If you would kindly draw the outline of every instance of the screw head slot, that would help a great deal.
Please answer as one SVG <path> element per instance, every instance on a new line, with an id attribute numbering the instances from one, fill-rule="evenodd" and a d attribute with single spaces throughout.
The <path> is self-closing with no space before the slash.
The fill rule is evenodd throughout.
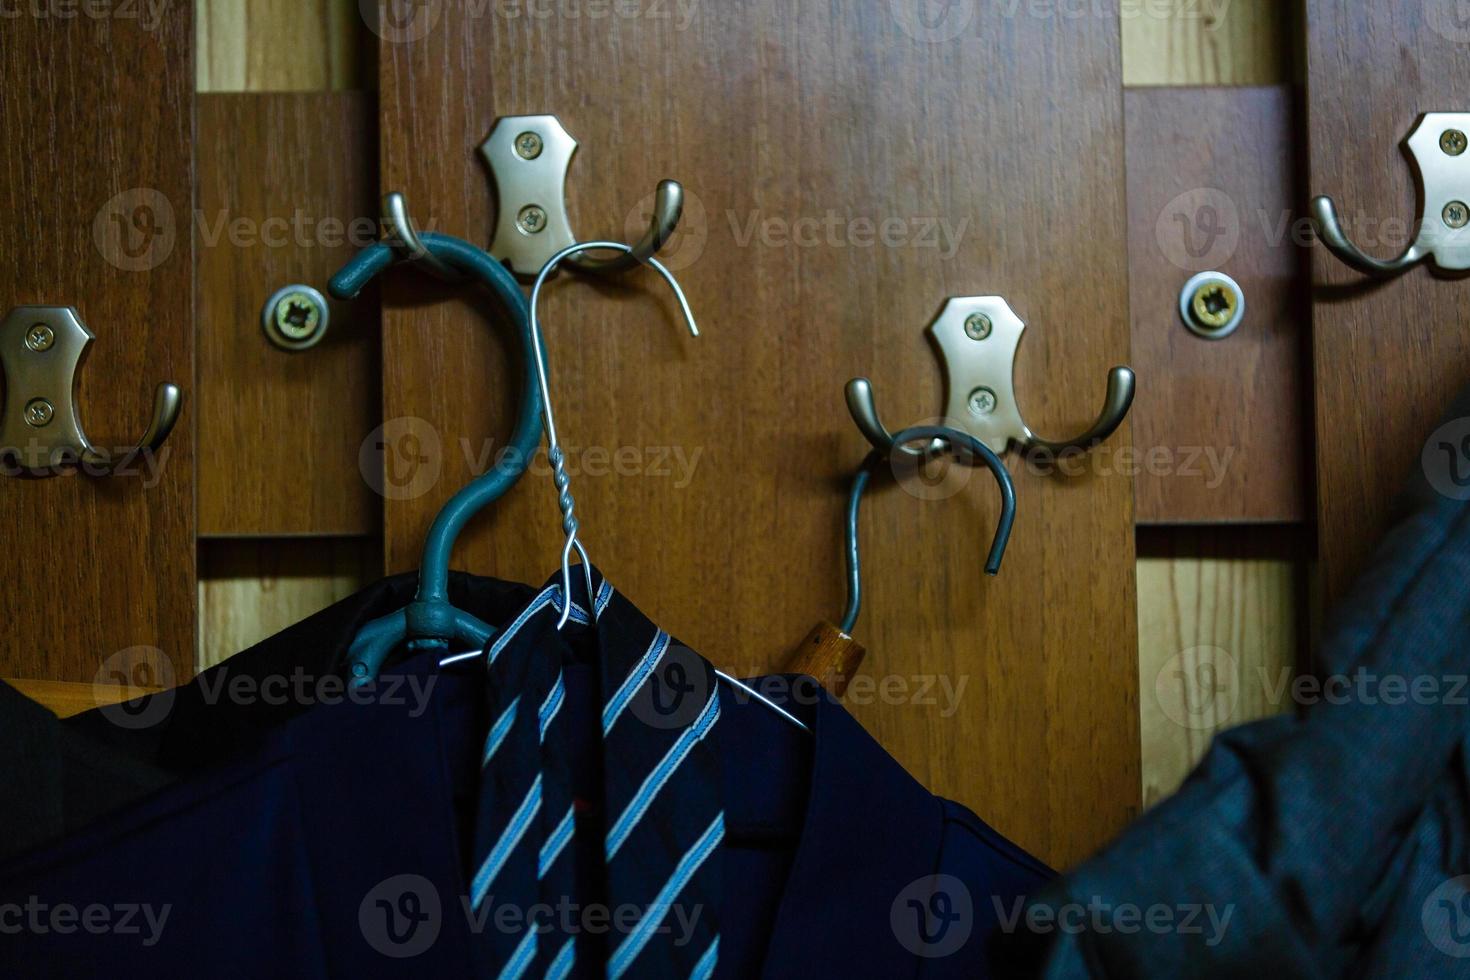
<path id="1" fill-rule="evenodd" d="M 55 332 L 49 325 L 42 323 L 36 323 L 28 331 L 25 338 L 26 347 L 34 352 L 43 352 L 50 349 L 55 343 Z"/>
<path id="2" fill-rule="evenodd" d="M 316 345 L 325 335 L 330 319 L 330 312 L 325 297 L 313 287 L 302 285 L 292 285 L 278 291 L 267 301 L 262 313 L 262 326 L 269 341 L 278 348 L 292 352 L 304 350 Z"/>
<path id="3" fill-rule="evenodd" d="M 971 413 L 978 417 L 988 416 L 994 412 L 997 405 L 997 397 L 994 391 L 987 387 L 981 387 L 974 389 L 970 394 L 968 400 L 968 406 Z"/>
<path id="4" fill-rule="evenodd" d="M 964 324 L 967 336 L 976 341 L 983 341 L 991 335 L 993 328 L 993 322 L 989 316 L 982 313 L 975 313 L 968 316 Z"/>
<path id="5" fill-rule="evenodd" d="M 44 427 L 52 421 L 55 413 L 54 406 L 46 398 L 35 398 L 28 402 L 24 409 L 24 418 L 27 424 L 36 428 Z"/>
<path id="6" fill-rule="evenodd" d="M 517 216 L 517 227 L 523 234 L 532 235 L 540 233 L 547 227 L 547 212 L 541 207 L 535 204 L 524 207 Z"/>
<path id="7" fill-rule="evenodd" d="M 1244 292 L 1234 279 L 1220 272 L 1206 272 L 1193 277 L 1185 284 L 1179 299 L 1180 314 L 1187 328 L 1201 338 L 1212 340 L 1223 339 L 1235 331 L 1243 320 L 1246 305 Z"/>
<path id="8" fill-rule="evenodd" d="M 1461 156 L 1470 145 L 1470 141 L 1464 131 L 1452 128 L 1444 131 L 1440 138 L 1440 146 L 1443 152 L 1450 156 Z"/>
<path id="9" fill-rule="evenodd" d="M 534 160 L 540 156 L 544 148 L 543 138 L 537 133 L 533 131 L 527 131 L 519 134 L 514 141 L 515 153 L 524 160 Z"/>
<path id="10" fill-rule="evenodd" d="M 1464 201 L 1453 201 L 1445 206 L 1442 216 L 1444 222 L 1449 228 L 1458 230 L 1466 227 L 1470 222 L 1470 208 Z"/>

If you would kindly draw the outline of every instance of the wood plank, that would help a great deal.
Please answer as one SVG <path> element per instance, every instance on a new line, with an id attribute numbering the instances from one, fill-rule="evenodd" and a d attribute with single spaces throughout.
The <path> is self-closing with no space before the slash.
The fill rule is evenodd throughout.
<path id="1" fill-rule="evenodd" d="M 0 604 L 6 634 L 0 649 L 0 674 L 47 680 L 91 681 L 100 661 L 118 652 L 144 646 L 164 651 L 180 678 L 191 675 L 195 639 L 194 566 L 192 244 L 188 219 L 192 209 L 192 10 L 189 4 L 167 4 L 145 17 L 8 17 L 0 37 L 0 126 L 7 135 L 0 148 L 0 250 L 12 258 L 0 267 L 0 305 L 74 305 L 96 337 L 77 381 L 80 422 L 95 443 L 115 453 L 134 444 L 150 419 L 155 384 L 170 380 L 185 389 L 183 417 L 162 451 L 125 477 L 60 476 L 43 479 L 0 478 L 0 545 L 7 588 Z"/>
<path id="2" fill-rule="evenodd" d="M 27 697 L 39 703 L 62 719 L 100 707 L 144 696 L 162 690 L 157 687 L 113 685 L 109 684 L 16 679 L 6 678 L 6 682 Z"/>
<path id="3" fill-rule="evenodd" d="M 1291 81 L 1291 39 L 1295 19 L 1290 4 L 1275 0 L 1121 0 L 1124 85 L 1131 86 L 1178 85 L 1267 85 Z"/>
<path id="4" fill-rule="evenodd" d="M 1294 97 L 1288 88 L 1157 88 L 1126 92 L 1130 307 L 1133 329 L 1133 366 L 1142 380 L 1134 409 L 1139 523 L 1298 522 L 1307 518 L 1311 463 L 1305 274 L 1305 257 L 1297 244 L 1307 233 L 1297 210 Z M 1239 329 L 1222 340 L 1206 340 L 1187 330 L 1179 311 L 1179 294 L 1196 272 L 1221 271 L 1241 284 L 1247 312 Z"/>
<path id="5" fill-rule="evenodd" d="M 572 224 L 581 236 L 630 234 L 658 178 L 683 179 L 691 201 L 672 257 L 706 330 L 697 342 L 682 334 L 666 293 L 645 275 L 605 287 L 567 279 L 551 290 L 544 307 L 558 417 L 578 472 L 572 486 L 593 560 L 655 619 L 722 665 L 746 672 L 775 668 L 814 621 L 841 608 L 840 529 L 846 479 L 866 450 L 843 409 L 842 386 L 851 375 L 869 374 L 892 421 L 932 419 L 941 403 L 942 373 L 923 331 L 948 295 L 1001 293 L 1031 326 L 1017 370 L 1029 421 L 1042 432 L 1080 431 L 1095 414 L 1109 366 L 1128 361 L 1119 37 L 1088 19 L 1010 17 L 986 4 L 956 4 L 958 38 L 938 41 L 887 4 L 813 5 L 750 0 L 701 6 L 688 17 L 512 22 L 447 6 L 419 37 L 380 45 L 384 189 L 403 191 L 420 222 L 488 243 L 494 197 L 476 150 L 498 115 L 554 112 L 582 145 L 570 181 Z M 1052 862 L 1067 865 L 1109 839 L 1139 808 L 1138 721 L 1131 480 L 1113 471 L 1069 480 L 1019 473 L 1020 517 L 1002 577 L 985 581 L 979 566 L 999 505 L 982 479 L 942 504 L 879 488 L 866 510 L 870 602 L 855 635 L 870 651 L 865 672 L 907 684 L 908 700 L 849 688 L 848 701 L 871 731 L 930 788 L 973 805 L 998 828 Z M 475 304 L 401 274 L 385 292 L 385 417 L 417 417 L 438 440 L 436 480 L 418 497 L 385 503 L 389 567 L 414 568 L 432 514 L 477 469 L 468 462 L 510 430 L 520 355 Z M 543 467 L 472 525 L 456 563 L 482 573 L 539 582 L 554 568 L 561 538 Z M 924 680 L 949 683 L 957 704 L 913 703 Z M 888 218 L 902 228 L 884 245 L 865 245 Z M 621 448 L 633 465 L 603 467 Z"/>
<path id="6" fill-rule="evenodd" d="M 1288 683 L 1300 658 L 1306 618 L 1300 612 L 1306 580 L 1298 556 L 1299 536 L 1289 535 L 1293 547 L 1262 547 L 1261 532 L 1242 534 L 1239 530 L 1170 528 L 1165 532 L 1151 532 L 1140 548 L 1138 580 L 1143 799 L 1150 807 L 1174 792 L 1207 750 L 1216 732 L 1291 709 Z"/>
<path id="7" fill-rule="evenodd" d="M 263 304 L 277 289 L 299 282 L 325 291 L 326 280 L 357 250 L 377 239 L 374 99 L 362 93 L 208 95 L 199 97 L 198 402 L 199 434 L 198 506 L 200 535 L 344 535 L 377 533 L 381 526 L 380 499 L 359 471 L 360 450 L 380 419 L 380 317 L 376 289 L 351 304 L 330 302 L 331 325 L 323 342 L 309 350 L 287 353 L 269 343 L 260 325 Z"/>
<path id="8" fill-rule="evenodd" d="M 199 92 L 233 92 L 336 91 L 370 88 L 373 81 L 372 62 L 362 56 L 369 36 L 355 0 L 197 0 L 197 88 Z"/>
<path id="9" fill-rule="evenodd" d="M 200 669 L 208 668 L 296 623 L 359 590 L 380 576 L 381 545 L 370 538 L 338 538 L 321 540 L 215 540 L 201 543 L 199 598 L 201 613 Z"/>
<path id="10" fill-rule="evenodd" d="M 1367 281 L 1321 247 L 1313 249 L 1314 348 L 1318 501 L 1323 589 L 1329 603 L 1340 596 L 1363 567 L 1390 519 L 1393 497 L 1420 463 L 1422 448 L 1456 393 L 1470 381 L 1470 341 L 1460 300 L 1464 284 L 1437 276 L 1424 266 L 1382 283 Z M 1310 0 L 1307 4 L 1310 128 L 1310 193 L 1332 195 L 1344 220 L 1368 251 L 1385 257 L 1403 250 L 1386 221 L 1413 228 L 1419 219 L 1415 181 L 1401 145 L 1425 111 L 1463 111 L 1470 102 L 1469 30 L 1453 19 L 1452 4 L 1347 4 Z"/>

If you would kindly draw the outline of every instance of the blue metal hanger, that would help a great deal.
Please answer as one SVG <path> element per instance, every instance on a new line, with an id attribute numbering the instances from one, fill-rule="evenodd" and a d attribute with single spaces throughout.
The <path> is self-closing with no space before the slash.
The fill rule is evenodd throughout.
<path id="1" fill-rule="evenodd" d="M 892 438 L 893 450 L 871 452 L 854 478 L 850 492 L 845 524 L 845 545 L 848 580 L 848 602 L 840 626 L 841 632 L 850 636 L 857 621 L 861 605 L 861 569 L 858 530 L 860 504 L 875 472 L 889 461 L 893 451 L 919 444 L 943 448 L 956 453 L 967 453 L 985 464 L 994 476 L 1001 491 L 1002 509 L 985 567 L 986 574 L 994 576 L 998 573 L 1014 523 L 1016 507 L 1014 486 L 1010 474 L 996 454 L 975 437 L 963 431 L 941 426 L 919 426 L 902 431 Z"/>
<path id="2" fill-rule="evenodd" d="M 533 327 L 525 297 L 513 275 L 490 255 L 464 240 L 441 234 L 418 235 L 398 195 L 390 195 L 385 208 L 394 237 L 365 249 L 332 278 L 329 288 L 338 299 L 354 299 L 369 282 L 399 260 L 405 259 L 444 279 L 474 278 L 487 287 L 503 307 L 521 337 L 526 371 L 516 423 L 509 444 L 492 469 L 461 489 L 437 515 L 425 541 L 417 593 L 412 604 L 363 626 L 349 647 L 348 666 L 354 685 L 374 680 L 389 655 L 401 646 L 413 650 L 446 650 L 451 645 L 481 647 L 499 631 L 448 602 L 449 561 L 459 533 L 477 512 L 503 495 L 526 470 L 542 438 L 542 406 L 534 356 Z"/>

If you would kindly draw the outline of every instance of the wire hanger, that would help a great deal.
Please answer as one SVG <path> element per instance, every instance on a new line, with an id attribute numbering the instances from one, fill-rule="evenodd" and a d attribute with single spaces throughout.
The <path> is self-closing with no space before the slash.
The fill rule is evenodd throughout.
<path id="1" fill-rule="evenodd" d="M 332 278 L 329 289 L 338 299 L 354 299 L 371 280 L 397 262 L 411 263 L 444 280 L 457 281 L 473 278 L 488 288 L 516 327 L 526 354 L 526 374 L 515 427 L 507 448 L 490 470 L 461 489 L 438 513 L 425 540 L 417 592 L 411 604 L 365 625 L 349 645 L 348 667 L 354 684 L 370 683 L 394 650 L 404 646 L 414 650 L 448 649 L 451 644 L 483 647 L 498 631 L 471 614 L 452 605 L 448 598 L 449 563 L 456 538 L 474 515 L 507 492 L 527 468 L 541 440 L 541 400 L 530 353 L 537 346 L 530 337 L 534 330 L 524 295 L 510 271 L 478 247 L 452 236 L 416 232 L 401 194 L 389 194 L 384 203 L 387 238 L 361 252 Z"/>
<path id="2" fill-rule="evenodd" d="M 583 567 L 588 595 L 594 595 L 590 561 L 585 547 L 579 539 L 580 524 L 575 515 L 575 503 L 555 422 L 549 388 L 548 373 L 538 312 L 542 288 L 561 263 L 579 252 L 604 249 L 632 255 L 634 248 L 622 243 L 606 241 L 579 242 L 560 250 L 548 260 L 536 277 L 530 296 L 530 340 L 545 427 L 548 449 L 565 538 L 561 553 L 562 611 L 557 624 L 558 631 L 564 627 L 571 614 L 571 556 L 575 550 Z M 716 676 L 741 692 L 757 700 L 803 731 L 810 732 L 809 727 L 794 715 L 753 688 L 719 669 L 715 669 Z M 644 262 L 660 275 L 673 291 L 684 319 L 694 337 L 700 335 L 687 298 L 677 280 L 667 268 L 655 258 L 647 257 Z M 478 651 L 442 659 L 440 667 L 466 659 L 481 656 Z"/>

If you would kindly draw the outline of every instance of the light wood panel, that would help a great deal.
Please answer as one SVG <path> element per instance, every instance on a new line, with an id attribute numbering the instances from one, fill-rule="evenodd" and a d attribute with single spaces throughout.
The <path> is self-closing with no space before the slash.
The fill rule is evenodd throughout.
<path id="1" fill-rule="evenodd" d="M 1297 206 L 1297 122 L 1290 88 L 1137 88 L 1126 92 L 1130 303 L 1133 332 L 1133 366 L 1142 380 L 1133 412 L 1138 463 L 1137 490 L 1139 523 L 1298 522 L 1308 517 L 1311 467 L 1305 255 L 1297 243 L 1308 235 Z M 1194 274 L 1209 271 L 1229 274 L 1242 288 L 1247 312 L 1239 328 L 1227 338 L 1209 341 L 1187 330 L 1180 313 L 1179 295 Z"/>
<path id="2" fill-rule="evenodd" d="M 1130 86 L 1171 85 L 1267 85 L 1289 80 L 1294 5 L 1284 0 L 1121 0 L 1124 82 Z"/>
<path id="3" fill-rule="evenodd" d="M 199 657 L 200 669 L 208 668 L 356 592 L 380 576 L 382 547 L 373 539 L 339 538 L 322 540 L 210 541 L 201 546 L 199 595 L 202 629 Z"/>
<path id="4" fill-rule="evenodd" d="M 325 282 L 350 257 L 377 237 L 375 100 L 362 93 L 205 95 L 198 99 L 200 229 L 198 255 L 199 445 L 198 501 L 200 535 L 317 535 L 378 533 L 381 523 L 380 497 L 360 472 L 359 455 L 380 419 L 379 307 L 375 288 L 353 303 L 330 302 L 331 324 L 324 340 L 312 349 L 287 353 L 269 343 L 260 325 L 264 302 L 280 288 L 300 282 L 326 292 Z"/>
<path id="5" fill-rule="evenodd" d="M 605 288 L 567 278 L 551 289 L 544 311 L 559 424 L 581 470 L 572 483 L 591 556 L 636 604 L 715 661 L 744 672 L 776 667 L 816 620 L 841 608 L 840 528 L 846 478 L 866 453 L 842 406 L 843 383 L 868 373 L 891 421 L 932 418 L 942 403 L 941 369 L 923 331 L 948 295 L 1001 293 L 1031 326 L 1016 373 L 1030 422 L 1042 431 L 1081 430 L 1094 416 L 1109 366 L 1128 361 L 1118 31 L 1089 19 L 1011 17 L 989 4 L 954 4 L 954 40 L 931 40 L 903 5 L 744 2 L 699 5 L 686 23 L 660 17 L 511 21 L 441 6 L 411 41 L 396 32 L 380 46 L 384 190 L 403 190 L 420 222 L 488 243 L 494 198 L 475 150 L 500 114 L 555 112 L 581 145 L 568 188 L 578 234 L 628 236 L 658 178 L 683 179 L 691 197 L 673 259 L 705 328 L 698 341 L 683 335 L 666 293 L 645 275 Z M 1139 804 L 1131 480 L 1109 470 L 1068 479 L 1017 473 L 1021 513 L 1002 576 L 986 581 L 980 566 L 999 505 L 983 478 L 943 501 L 921 500 L 888 485 L 874 491 L 864 517 L 870 601 L 855 636 L 868 648 L 867 673 L 904 679 L 908 696 L 847 695 L 862 721 L 927 786 L 972 805 L 1003 832 L 1059 865 L 1086 855 L 1124 824 Z M 386 503 L 389 567 L 413 568 L 432 514 L 475 469 L 465 460 L 510 430 L 520 354 L 475 306 L 401 272 L 385 290 L 385 416 L 417 416 L 438 439 L 437 480 L 417 498 Z M 541 582 L 555 566 L 560 541 L 551 483 L 541 467 L 471 527 L 456 563 L 480 572 Z M 585 447 L 638 460 L 630 472 L 587 475 Z M 897 246 L 863 245 L 868 229 L 892 218 L 904 232 Z M 959 691 L 958 704 L 943 705 L 931 680 Z"/>
<path id="6" fill-rule="evenodd" d="M 1139 624 L 1139 672 L 1144 805 L 1151 806 L 1174 792 L 1220 730 L 1292 709 L 1287 693 L 1301 652 L 1305 582 L 1298 552 L 1308 546 L 1296 533 L 1174 529 L 1146 532 L 1138 564 Z"/>
<path id="7" fill-rule="evenodd" d="M 374 82 L 371 61 L 364 65 L 363 52 L 371 50 L 364 42 L 368 35 L 355 0 L 197 0 L 197 91 L 202 92 L 326 91 L 367 88 Z"/>
<path id="8" fill-rule="evenodd" d="M 1470 338 L 1464 310 L 1465 280 L 1436 277 L 1426 266 L 1381 283 L 1365 279 L 1320 247 L 1313 250 L 1318 506 L 1324 595 L 1329 603 L 1340 596 L 1363 567 L 1390 519 L 1393 497 L 1419 466 L 1424 445 L 1457 391 L 1470 382 Z M 1418 221 L 1415 180 L 1401 145 L 1425 111 L 1464 111 L 1470 89 L 1470 29 L 1454 18 L 1454 4 L 1348 4 L 1309 0 L 1307 10 L 1312 194 L 1331 194 L 1348 227 L 1371 253 L 1387 256 L 1403 250 L 1384 221 L 1411 228 Z"/>
<path id="9" fill-rule="evenodd" d="M 29 698 L 39 703 L 61 718 L 69 717 L 86 711 L 155 693 L 162 688 L 154 687 L 37 680 L 5 679 L 7 683 Z"/>
<path id="10" fill-rule="evenodd" d="M 80 422 L 96 444 L 115 454 L 133 445 L 149 421 L 156 383 L 170 380 L 184 388 L 184 415 L 162 451 L 125 476 L 72 475 L 38 479 L 0 477 L 0 552 L 7 587 L 0 601 L 0 673 L 34 679 L 91 682 L 103 659 L 141 646 L 161 650 L 181 678 L 191 675 L 195 640 L 194 565 L 192 250 L 192 10 L 188 4 L 164 4 L 145 18 L 8 16 L 0 33 L 0 175 L 0 253 L 0 313 L 19 304 L 72 305 L 96 336 L 77 381 Z"/>

